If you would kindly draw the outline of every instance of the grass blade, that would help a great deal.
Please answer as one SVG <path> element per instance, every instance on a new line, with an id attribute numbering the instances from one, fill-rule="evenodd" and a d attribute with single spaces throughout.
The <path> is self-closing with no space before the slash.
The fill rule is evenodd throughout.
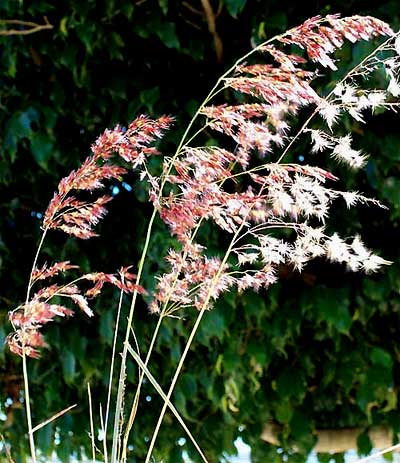
<path id="1" fill-rule="evenodd" d="M 140 357 L 132 348 L 128 343 L 127 349 L 144 373 L 153 386 L 164 401 L 166 403 L 185 431 L 196 449 L 204 462 L 208 463 L 208 461 L 185 423 L 179 413 L 170 400 L 169 400 L 159 384 L 150 372 Z"/>
<path id="2" fill-rule="evenodd" d="M 57 419 L 69 411 L 77 406 L 77 404 L 75 404 L 68 407 L 57 413 L 47 420 L 35 426 L 31 431 L 31 433 L 33 433 L 45 426 L 53 421 Z"/>
<path id="3" fill-rule="evenodd" d="M 94 434 L 93 413 L 92 401 L 90 385 L 91 384 L 87 383 L 88 396 L 89 404 L 90 424 L 90 435 L 92 447 L 92 462 L 95 463 L 96 458 L 95 455 L 96 452 L 95 447 Z"/>

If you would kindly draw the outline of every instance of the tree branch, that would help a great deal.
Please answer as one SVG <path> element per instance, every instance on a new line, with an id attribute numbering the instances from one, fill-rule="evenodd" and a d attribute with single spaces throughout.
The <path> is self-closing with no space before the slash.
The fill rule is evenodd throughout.
<path id="1" fill-rule="evenodd" d="M 216 18 L 209 0 L 201 0 L 202 7 L 205 13 L 209 31 L 213 37 L 214 41 L 214 44 L 218 62 L 222 62 L 223 46 L 222 41 L 216 29 Z"/>
<path id="2" fill-rule="evenodd" d="M 33 22 L 21 20 L 14 19 L 8 20 L 0 20 L 0 25 L 5 25 L 6 27 L 5 29 L 0 29 L 0 36 L 22 35 L 26 35 L 38 32 L 44 30 L 49 29 L 53 29 L 54 26 L 49 23 L 47 17 L 44 17 L 44 24 L 38 24 Z M 8 26 L 14 26 L 12 25 L 24 27 L 21 29 L 6 28 Z"/>
<path id="3" fill-rule="evenodd" d="M 317 453 L 340 453 L 357 448 L 357 439 L 359 435 L 365 432 L 365 428 L 360 427 L 356 428 L 332 429 L 315 430 L 317 441 L 313 449 Z M 374 448 L 380 449 L 392 446 L 393 442 L 393 430 L 387 426 L 374 426 L 369 429 L 368 435 Z M 280 425 L 273 423 L 268 423 L 265 426 L 261 435 L 261 439 L 270 444 L 278 446 L 281 445 L 279 438 L 282 428 Z"/>

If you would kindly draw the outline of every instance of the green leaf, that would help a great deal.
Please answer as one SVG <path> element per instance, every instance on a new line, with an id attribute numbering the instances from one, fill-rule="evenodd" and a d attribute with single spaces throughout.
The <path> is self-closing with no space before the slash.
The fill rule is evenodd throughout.
<path id="1" fill-rule="evenodd" d="M 59 28 L 62 35 L 66 37 L 68 35 L 68 31 L 67 24 L 69 17 L 65 16 L 67 17 L 62 18 L 60 22 Z"/>
<path id="2" fill-rule="evenodd" d="M 223 354 L 223 365 L 224 371 L 229 371 L 227 372 L 234 370 L 239 365 L 240 361 L 240 359 L 237 352 L 227 351 Z"/>
<path id="3" fill-rule="evenodd" d="M 387 413 L 391 411 L 392 410 L 396 410 L 397 408 L 397 393 L 393 388 L 389 388 L 386 395 L 386 404 L 384 408 L 382 409 L 382 413 Z"/>
<path id="4" fill-rule="evenodd" d="M 195 376 L 191 374 L 187 373 L 181 377 L 180 382 L 180 387 L 184 394 L 190 399 L 194 398 L 197 394 L 197 384 Z"/>
<path id="5" fill-rule="evenodd" d="M 48 161 L 52 158 L 53 152 L 53 146 L 51 138 L 47 134 L 39 133 L 34 133 L 30 139 L 32 155 L 39 166 L 48 171 Z"/>
<path id="6" fill-rule="evenodd" d="M 354 362 L 350 361 L 345 361 L 339 365 L 339 367 L 332 371 L 336 377 L 338 384 L 342 385 L 344 389 L 345 393 L 349 393 L 350 390 L 353 384 L 357 379 L 359 372 L 363 367 L 366 368 L 367 366 L 363 363 Z"/>
<path id="7" fill-rule="evenodd" d="M 35 434 L 35 437 L 39 446 L 40 450 L 46 455 L 44 456 L 50 456 L 51 451 L 53 447 L 54 438 L 53 433 L 53 423 L 51 423 L 39 429 Z"/>
<path id="8" fill-rule="evenodd" d="M 357 443 L 358 453 L 361 455 L 369 455 L 371 452 L 373 448 L 372 444 L 367 432 L 363 432 L 365 433 L 360 434 L 357 439 Z"/>
<path id="9" fill-rule="evenodd" d="M 155 103 L 157 103 L 160 99 L 160 88 L 158 86 L 144 90 L 140 92 L 140 100 L 150 113 L 154 111 L 153 107 Z"/>
<path id="10" fill-rule="evenodd" d="M 34 108 L 30 107 L 25 111 L 15 112 L 9 121 L 8 126 L 9 130 L 13 130 L 17 138 L 21 139 L 22 138 L 29 137 L 32 131 L 32 123 L 34 122 L 38 123 L 38 112 Z"/>
<path id="11" fill-rule="evenodd" d="M 400 418 L 399 413 L 395 410 L 393 411 L 392 411 L 387 414 L 387 418 L 389 425 L 393 428 L 394 436 L 398 436 L 398 435 L 400 431 Z"/>
<path id="12" fill-rule="evenodd" d="M 64 379 L 67 384 L 72 384 L 76 373 L 76 360 L 74 356 L 71 351 L 67 350 L 66 349 L 63 354 L 61 361 Z"/>
<path id="13" fill-rule="evenodd" d="M 129 2 L 125 2 L 127 3 L 124 3 L 120 6 L 121 10 L 121 11 L 127 19 L 131 19 L 134 11 L 134 6 Z"/>
<path id="14" fill-rule="evenodd" d="M 374 305 L 379 302 L 380 302 L 389 296 L 391 289 L 389 282 L 387 280 L 383 281 L 377 281 L 366 279 L 363 285 L 363 291 L 366 296 L 375 303 Z M 375 311 L 371 307 L 370 312 L 370 316 Z M 375 309 L 376 311 L 376 306 Z"/>
<path id="15" fill-rule="evenodd" d="M 400 143 L 398 137 L 393 135 L 388 135 L 383 138 L 382 143 L 382 154 L 386 157 L 393 161 L 400 161 Z"/>
<path id="16" fill-rule="evenodd" d="M 27 110 L 15 112 L 8 121 L 5 131 L 4 144 L 4 148 L 10 153 L 11 162 L 14 162 L 19 141 L 25 138 L 29 138 L 33 135 L 32 124 L 34 123 L 38 123 L 39 116 L 37 111 L 30 106 Z"/>
<path id="17" fill-rule="evenodd" d="M 329 453 L 320 453 L 316 454 L 319 463 L 332 463 L 332 455 Z"/>
<path id="18" fill-rule="evenodd" d="M 5 342 L 7 334 L 3 326 L 0 325 L 0 358 L 3 359 L 4 359 L 5 351 Z"/>
<path id="19" fill-rule="evenodd" d="M 9 162 L 5 159 L 0 159 L 0 183 L 2 183 L 6 185 L 10 182 L 13 176 L 12 176 Z"/>
<path id="20" fill-rule="evenodd" d="M 392 176 L 386 178 L 383 183 L 383 187 L 381 193 L 384 198 L 395 208 L 400 208 L 400 179 Z"/>
<path id="21" fill-rule="evenodd" d="M 118 33 L 114 32 L 113 31 L 110 35 L 110 58 L 115 60 L 122 61 L 123 61 L 124 57 L 123 52 L 124 43 L 122 38 Z"/>
<path id="22" fill-rule="evenodd" d="M 52 134 L 53 135 L 52 131 L 54 128 L 56 124 L 58 119 L 59 113 L 55 110 L 53 108 L 44 106 L 41 109 L 45 119 L 45 124 L 46 130 Z"/>
<path id="23" fill-rule="evenodd" d="M 175 463 L 177 462 L 184 461 L 183 458 L 183 449 L 175 445 L 171 450 L 168 456 L 168 463 Z"/>
<path id="24" fill-rule="evenodd" d="M 290 402 L 282 400 L 276 405 L 275 412 L 276 420 L 283 424 L 284 424 L 288 423 L 292 418 L 294 410 L 293 409 Z"/>
<path id="25" fill-rule="evenodd" d="M 377 393 L 380 387 L 385 389 L 392 386 L 393 384 L 392 369 L 385 367 L 381 365 L 373 364 L 367 371 L 367 382 L 369 386 L 375 386 L 375 392 Z"/>
<path id="26" fill-rule="evenodd" d="M 253 291 L 247 291 L 241 296 L 241 300 L 246 317 L 255 317 L 257 321 L 265 317 L 268 312 L 265 299 L 261 296 Z M 275 307 L 274 303 L 272 300 L 269 308 L 270 310 Z"/>
<path id="27" fill-rule="evenodd" d="M 222 340 L 225 328 L 225 320 L 221 312 L 217 310 L 211 310 L 213 311 L 206 312 L 204 316 L 198 332 L 198 339 L 202 344 L 207 345 L 212 337 L 215 337 Z"/>
<path id="28" fill-rule="evenodd" d="M 178 362 L 180 360 L 181 354 L 181 347 L 179 342 L 175 342 L 171 345 L 170 354 L 171 358 L 174 362 Z"/>
<path id="29" fill-rule="evenodd" d="M 187 418 L 189 414 L 188 413 L 186 403 L 186 399 L 185 395 L 179 387 L 177 387 L 173 395 L 173 400 L 176 408 L 183 417 Z"/>
<path id="30" fill-rule="evenodd" d="M 381 365 L 387 368 L 391 369 L 393 364 L 393 360 L 391 355 L 386 351 L 383 349 L 379 347 L 373 347 L 370 352 L 370 358 L 372 363 L 374 364 Z"/>
<path id="31" fill-rule="evenodd" d="M 249 341 L 247 348 L 247 353 L 253 357 L 257 363 L 264 367 L 268 365 L 270 358 L 269 346 L 267 346 L 263 343 L 260 343 L 260 339 L 254 338 Z"/>
<path id="32" fill-rule="evenodd" d="M 238 14 L 242 11 L 246 3 L 246 0 L 224 0 L 224 3 L 229 13 L 232 17 L 236 18 Z"/>
<path id="33" fill-rule="evenodd" d="M 84 24 L 76 27 L 76 31 L 78 36 L 82 42 L 85 48 L 85 52 L 90 55 L 93 53 L 93 29 L 86 24 Z"/>
<path id="34" fill-rule="evenodd" d="M 168 0 L 158 0 L 159 5 L 164 15 L 166 15 L 168 12 Z"/>
<path id="35" fill-rule="evenodd" d="M 180 46 L 179 40 L 176 32 L 176 28 L 175 23 L 169 22 L 162 23 L 157 29 L 156 33 L 165 46 L 169 48 L 174 48 L 178 49 Z"/>
<path id="36" fill-rule="evenodd" d="M 267 23 L 268 29 L 274 32 L 279 31 L 277 32 L 282 32 L 286 30 L 288 26 L 287 21 L 287 17 L 285 13 L 281 11 L 279 11 L 269 17 Z"/>
<path id="37" fill-rule="evenodd" d="M 258 39 L 257 40 L 257 45 L 258 43 L 258 42 L 262 42 L 266 40 L 267 36 L 265 31 L 266 23 L 265 21 L 261 21 L 259 24 L 254 38 Z"/>
<path id="38" fill-rule="evenodd" d="M 238 405 L 240 398 L 240 391 L 239 386 L 234 377 L 231 376 L 228 380 L 224 382 L 225 393 L 221 401 L 221 406 L 225 412 L 233 412 L 235 413 L 239 411 Z"/>
<path id="39" fill-rule="evenodd" d="M 279 396 L 283 398 L 293 397 L 300 400 L 305 396 L 306 390 L 306 383 L 303 372 L 294 368 L 290 367 L 282 372 L 279 376 L 276 381 L 276 389 Z"/>
<path id="40" fill-rule="evenodd" d="M 304 414 L 296 410 L 293 414 L 292 418 L 290 422 L 290 426 L 291 432 L 296 439 L 300 440 L 304 437 L 310 435 L 310 419 Z"/>
<path id="41" fill-rule="evenodd" d="M 114 331 L 114 315 L 112 311 L 108 311 L 104 313 L 103 313 L 100 318 L 100 328 L 99 330 L 102 337 L 107 344 L 111 346 L 113 341 Z"/>
<path id="42" fill-rule="evenodd" d="M 356 402 L 360 409 L 370 418 L 370 411 L 372 406 L 377 405 L 375 394 L 375 392 L 372 388 L 370 384 L 362 384 L 357 391 L 356 396 Z"/>
<path id="43" fill-rule="evenodd" d="M 111 45 L 119 48 L 124 47 L 125 44 L 121 36 L 121 35 L 114 31 L 110 34 Z"/>
<path id="44" fill-rule="evenodd" d="M 60 56 L 56 64 L 58 66 L 62 65 L 63 66 L 73 71 L 74 71 L 76 67 L 78 48 L 78 46 L 74 43 L 75 44 L 70 44 L 66 46 L 66 48 L 62 51 Z"/>
<path id="45" fill-rule="evenodd" d="M 5 56 L 5 58 L 6 62 L 4 63 L 6 67 L 6 73 L 7 73 L 9 77 L 13 78 L 16 76 L 17 70 L 17 54 L 14 50 L 14 52 L 8 53 Z"/>
<path id="46" fill-rule="evenodd" d="M 315 301 L 319 316 L 320 319 L 325 321 L 340 332 L 344 333 L 348 333 L 349 330 L 352 323 L 352 319 L 349 312 L 348 307 L 349 301 L 346 290 L 334 289 L 324 289 L 320 288 L 316 293 L 315 297 Z"/>

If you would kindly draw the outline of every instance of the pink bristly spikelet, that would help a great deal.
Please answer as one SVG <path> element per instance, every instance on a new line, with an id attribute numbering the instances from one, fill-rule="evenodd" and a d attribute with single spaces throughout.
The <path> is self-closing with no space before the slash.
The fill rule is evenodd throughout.
<path id="1" fill-rule="evenodd" d="M 32 279 L 32 283 L 36 282 L 34 281 L 50 278 L 68 270 L 79 268 L 75 265 L 71 265 L 69 261 L 63 261 L 55 264 L 49 267 L 45 263 L 40 269 L 34 268 L 31 275 Z"/>
<path id="2" fill-rule="evenodd" d="M 160 138 L 172 122 L 172 118 L 164 116 L 155 121 L 145 116 L 138 116 L 125 131 L 118 126 L 112 130 L 106 130 L 96 141 L 92 147 L 92 155 L 85 159 L 81 167 L 71 173 L 60 181 L 58 188 L 44 215 L 43 226 L 44 230 L 57 229 L 79 238 L 86 239 L 97 235 L 93 229 L 106 213 L 106 205 L 112 198 L 106 195 L 96 197 L 90 200 L 80 199 L 75 195 L 81 191 L 92 192 L 103 189 L 106 180 L 121 180 L 127 169 L 115 164 L 116 161 L 128 162 L 134 168 L 145 164 L 149 155 L 158 154 L 150 145 Z M 146 292 L 143 287 L 135 283 L 136 276 L 129 271 L 130 267 L 123 267 L 117 275 L 100 272 L 83 275 L 72 283 L 62 285 L 53 284 L 42 287 L 29 299 L 32 286 L 43 280 L 47 280 L 67 271 L 78 267 L 64 260 L 49 267 L 45 265 L 41 268 L 33 268 L 30 278 L 27 302 L 9 313 L 9 319 L 15 330 L 6 339 L 12 353 L 36 358 L 40 356 L 38 348 L 46 346 L 40 329 L 46 324 L 58 317 L 72 316 L 73 311 L 63 305 L 50 303 L 54 297 L 63 298 L 75 304 L 90 318 L 93 314 L 87 299 L 99 295 L 105 283 L 110 284 L 127 293 L 137 292 L 142 294 Z M 92 287 L 84 289 L 78 288 L 77 281 L 89 281 L 93 283 Z"/>
<path id="3" fill-rule="evenodd" d="M 14 332 L 9 335 L 6 341 L 11 351 L 21 356 L 24 352 L 28 357 L 39 358 L 39 348 L 47 346 L 40 331 L 43 326 L 52 321 L 57 317 L 73 316 L 74 311 L 63 305 L 50 303 L 55 296 L 71 302 L 79 307 L 89 317 L 93 316 L 93 312 L 89 305 L 88 299 L 99 295 L 105 283 L 113 285 L 126 293 L 138 292 L 142 294 L 146 292 L 143 287 L 134 283 L 137 276 L 129 272 L 130 267 L 124 267 L 119 271 L 118 275 L 102 273 L 85 274 L 73 283 L 48 285 L 43 287 L 34 294 L 29 301 L 9 313 L 9 319 L 14 328 Z M 79 268 L 66 262 L 59 262 L 50 267 L 44 266 L 40 269 L 34 269 L 32 273 L 32 285 L 40 280 L 47 280 L 56 276 L 60 273 L 72 269 Z M 94 282 L 95 286 L 88 289 L 78 288 L 77 281 L 87 281 Z"/>
<path id="4" fill-rule="evenodd" d="M 324 225 L 333 202 L 341 197 L 349 208 L 357 203 L 371 203 L 380 206 L 379 202 L 356 192 L 345 192 L 330 187 L 338 178 L 323 168 L 286 162 L 283 158 L 296 139 L 310 132 L 313 144 L 311 154 L 329 149 L 331 157 L 355 170 L 365 164 L 367 156 L 353 147 L 351 135 L 334 136 L 333 128 L 345 111 L 358 122 L 363 122 L 362 110 L 385 107 L 387 95 L 400 96 L 400 37 L 385 42 L 389 57 L 385 59 L 373 54 L 349 75 L 365 77 L 379 66 L 383 67 L 390 82 L 387 90 L 363 90 L 345 79 L 326 97 L 318 94 L 311 85 L 318 72 L 311 69 L 317 65 L 337 70 L 332 54 L 342 46 L 345 40 L 353 42 L 380 36 L 394 36 L 388 25 L 374 18 L 357 16 L 346 18 L 332 15 L 325 18 L 315 17 L 279 37 L 275 42 L 256 47 L 269 62 L 252 64 L 240 62 L 230 74 L 223 77 L 224 88 L 241 93 L 240 105 L 235 103 L 204 106 L 199 112 L 207 118 L 206 127 L 219 132 L 221 143 L 228 140 L 230 149 L 214 146 L 190 148 L 185 144 L 174 163 L 166 180 L 172 191 L 157 202 L 160 215 L 181 244 L 180 250 L 171 250 L 166 258 L 172 270 L 160 277 L 150 311 L 172 314 L 181 307 L 209 308 L 220 293 L 236 286 L 238 290 L 267 288 L 276 281 L 279 265 L 290 265 L 299 272 L 312 258 L 323 257 L 331 261 L 345 263 L 350 270 L 375 271 L 389 262 L 369 252 L 358 237 L 351 243 L 338 237 L 324 234 Z M 207 249 L 195 242 L 202 221 L 212 222 L 232 237 L 228 258 L 207 256 Z M 314 112 L 297 135 L 290 137 L 291 117 L 306 106 L 314 108 Z M 309 128 L 310 124 L 316 114 L 321 116 L 329 131 Z M 269 234 L 283 228 L 292 229 L 291 239 L 278 239 Z M 306 52 L 304 56 L 282 50 L 286 45 L 295 46 Z"/>
<path id="5" fill-rule="evenodd" d="M 221 260 L 216 257 L 210 258 L 206 257 L 203 253 L 204 248 L 196 244 L 187 243 L 180 253 L 170 249 L 167 259 L 172 269 L 170 273 L 162 275 L 159 279 L 155 297 L 150 307 L 151 312 L 156 313 L 160 311 L 160 307 L 170 302 L 178 304 L 178 308 L 185 306 L 193 306 L 199 310 L 203 308 L 211 308 L 213 300 L 217 299 L 220 293 L 226 291 L 233 285 L 234 281 L 227 273 L 228 265 L 222 266 Z M 173 309 L 168 313 L 173 314 Z M 210 294 L 210 287 L 212 287 L 212 291 Z"/>
<path id="6" fill-rule="evenodd" d="M 341 18 L 337 15 L 331 15 L 324 18 L 317 16 L 311 18 L 300 26 L 292 30 L 280 39 L 282 43 L 298 45 L 301 48 L 305 48 L 310 59 L 326 67 L 336 70 L 337 68 L 332 59 L 328 56 L 342 46 L 345 39 L 354 42 L 361 40 L 368 40 L 376 35 L 388 36 L 393 35 L 392 29 L 385 23 L 373 17 L 354 16 L 346 18 Z"/>
<path id="7" fill-rule="evenodd" d="M 110 284 L 116 287 L 122 291 L 126 293 L 131 293 L 135 291 L 141 294 L 146 294 L 145 289 L 141 286 L 133 283 L 136 279 L 136 275 L 131 273 L 128 271 L 130 267 L 125 267 L 120 270 L 119 274 L 119 278 L 113 274 L 108 274 L 101 272 L 86 274 L 82 278 L 89 281 L 94 283 L 93 287 L 85 291 L 85 295 L 88 297 L 94 297 L 101 293 L 104 284 Z"/>
<path id="8" fill-rule="evenodd" d="M 44 215 L 43 228 L 48 229 L 58 229 L 82 239 L 90 238 L 97 235 L 92 229 L 107 212 L 105 204 L 113 198 L 109 196 L 103 196 L 91 201 L 83 201 L 78 199 L 73 192 L 81 190 L 92 192 L 103 188 L 106 180 L 121 180 L 127 170 L 113 163 L 119 157 L 123 160 L 130 163 L 131 167 L 135 168 L 145 163 L 147 156 L 158 153 L 150 145 L 162 136 L 164 132 L 172 122 L 172 118 L 163 116 L 157 120 L 153 120 L 143 115 L 136 118 L 124 132 L 118 125 L 114 130 L 106 130 L 96 141 L 92 147 L 92 155 L 85 160 L 80 168 L 72 172 L 59 183 L 58 188 Z"/>

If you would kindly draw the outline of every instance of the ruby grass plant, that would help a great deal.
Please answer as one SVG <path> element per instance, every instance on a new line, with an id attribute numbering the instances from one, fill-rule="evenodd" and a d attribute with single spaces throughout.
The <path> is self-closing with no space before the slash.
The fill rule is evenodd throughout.
<path id="1" fill-rule="evenodd" d="M 359 236 L 347 238 L 325 232 L 325 224 L 334 201 L 343 201 L 349 208 L 360 202 L 383 208 L 379 201 L 355 191 L 342 191 L 335 187 L 336 176 L 321 167 L 289 162 L 291 151 L 297 141 L 306 141 L 318 165 L 322 155 L 327 155 L 354 170 L 364 166 L 368 156 L 354 146 L 351 134 L 347 133 L 343 121 L 350 118 L 362 124 L 365 114 L 384 109 L 395 110 L 400 96 L 400 36 L 380 20 L 370 17 L 355 16 L 347 18 L 332 15 L 324 18 L 316 17 L 258 46 L 241 58 L 219 79 L 190 122 L 174 154 L 163 158 L 161 174 L 150 171 L 149 157 L 161 155 L 153 145 L 174 122 L 169 116 L 152 119 L 144 115 L 137 117 L 125 130 L 119 126 L 102 134 L 91 147 L 91 154 L 80 167 L 62 180 L 44 215 L 42 237 L 33 262 L 25 301 L 8 315 L 14 331 L 6 338 L 10 350 L 22 357 L 28 432 L 32 461 L 36 462 L 34 432 L 62 413 L 35 427 L 32 422 L 27 367 L 28 357 L 39 358 L 41 347 L 46 345 L 41 328 L 57 317 L 72 316 L 71 303 L 91 317 L 90 299 L 99 295 L 104 284 L 112 284 L 122 292 L 117 315 L 106 407 L 100 410 L 100 424 L 104 437 L 102 450 L 96 453 L 91 397 L 89 388 L 93 458 L 113 463 L 126 462 L 129 436 L 136 417 L 142 384 L 146 376 L 160 394 L 164 402 L 150 442 L 146 462 L 150 461 L 164 415 L 169 407 L 194 443 L 203 461 L 207 459 L 170 400 L 176 383 L 204 313 L 212 309 L 216 299 L 224 292 L 266 289 L 277 281 L 279 265 L 291 265 L 295 271 L 301 271 L 310 259 L 321 258 L 345 264 L 350 271 L 374 272 L 391 263 L 366 248 Z M 116 274 L 94 273 L 82 275 L 66 283 L 53 283 L 59 274 L 78 270 L 68 261 L 39 265 L 42 246 L 48 231 L 59 230 L 84 240 L 95 236 L 94 227 L 104 217 L 110 196 L 94 194 L 110 179 L 122 179 L 129 169 L 134 169 L 148 185 L 149 199 L 154 207 L 149 222 L 142 255 L 134 275 L 130 267 L 121 268 Z M 150 312 L 159 316 L 146 356 L 140 357 L 133 329 L 134 312 L 138 296 L 146 294 L 141 281 L 154 222 L 159 215 L 180 244 L 166 256 L 170 271 L 157 277 L 155 293 L 148 295 Z M 148 368 L 161 324 L 166 317 L 179 317 L 182 313 L 194 315 L 195 321 L 167 393 L 163 392 Z M 312 84 L 327 68 L 334 71 L 341 67 L 332 54 L 347 41 L 372 40 L 378 37 L 385 40 L 340 80 L 327 95 L 318 94 Z M 200 228 L 205 221 L 212 222 L 228 236 L 227 245 L 220 255 L 211 255 L 198 239 Z M 135 360 L 140 372 L 135 397 L 131 405 L 124 401 L 128 360 Z M 132 293 L 132 300 L 121 354 L 116 348 L 123 293 Z M 218 146 L 196 146 L 194 142 L 202 132 L 214 130 L 219 138 Z M 117 395 L 112 398 L 112 383 L 117 362 L 119 371 Z M 229 104 L 217 104 L 221 92 L 229 96 Z M 382 88 L 373 88 L 371 80 L 379 74 Z M 304 123 L 296 131 L 292 127 L 295 121 L 304 119 Z M 114 423 L 110 423 L 110 408 L 115 406 Z M 106 440 L 112 427 L 112 442 Z"/>

